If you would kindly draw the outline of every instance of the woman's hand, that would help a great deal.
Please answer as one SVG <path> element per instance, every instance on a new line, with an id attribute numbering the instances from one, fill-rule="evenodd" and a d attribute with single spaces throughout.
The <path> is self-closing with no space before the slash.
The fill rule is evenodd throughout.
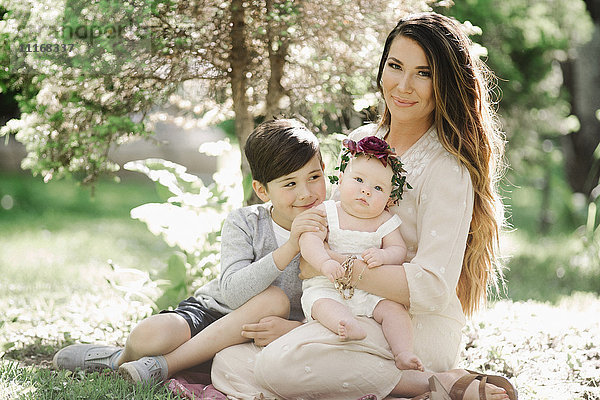
<path id="1" fill-rule="evenodd" d="M 246 338 L 252 339 L 257 346 L 265 346 L 302 324 L 301 322 L 288 320 L 277 316 L 269 316 L 261 319 L 258 323 L 252 324 L 247 324 L 243 325 L 241 335 Z"/>

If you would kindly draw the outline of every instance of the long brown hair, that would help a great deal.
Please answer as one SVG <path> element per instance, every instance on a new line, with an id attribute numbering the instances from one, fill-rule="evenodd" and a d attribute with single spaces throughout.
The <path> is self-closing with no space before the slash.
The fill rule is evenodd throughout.
<path id="1" fill-rule="evenodd" d="M 393 40 L 398 36 L 406 37 L 417 42 L 426 54 L 432 73 L 435 102 L 434 121 L 439 140 L 447 151 L 454 155 L 469 170 L 474 190 L 474 208 L 461 272 L 456 291 L 465 315 L 470 315 L 486 302 L 488 285 L 497 286 L 501 274 L 498 252 L 499 231 L 503 222 L 503 207 L 497 191 L 497 185 L 503 170 L 504 137 L 499 128 L 491 99 L 491 86 L 494 76 L 482 61 L 471 54 L 472 43 L 456 21 L 436 13 L 423 13 L 409 16 L 401 20 L 388 36 L 381 59 L 377 79 L 379 90 L 383 93 L 381 79 Z M 391 117 L 387 104 L 379 126 L 389 129 Z"/>

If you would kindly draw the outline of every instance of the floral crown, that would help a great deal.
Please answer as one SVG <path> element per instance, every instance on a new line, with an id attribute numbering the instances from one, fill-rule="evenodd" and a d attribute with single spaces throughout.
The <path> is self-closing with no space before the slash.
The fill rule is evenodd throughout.
<path id="1" fill-rule="evenodd" d="M 393 150 L 386 141 L 374 136 L 368 136 L 356 142 L 350 139 L 343 140 L 344 151 L 341 156 L 340 165 L 334 169 L 343 173 L 348 165 L 351 156 L 355 158 L 358 156 L 363 155 L 376 158 L 381 161 L 384 167 L 391 166 L 393 172 L 392 181 L 392 189 L 390 198 L 396 205 L 402 197 L 405 185 L 407 189 L 413 189 L 406 181 L 405 171 L 402 163 Z M 337 184 L 339 180 L 338 176 L 329 176 L 331 184 Z"/>

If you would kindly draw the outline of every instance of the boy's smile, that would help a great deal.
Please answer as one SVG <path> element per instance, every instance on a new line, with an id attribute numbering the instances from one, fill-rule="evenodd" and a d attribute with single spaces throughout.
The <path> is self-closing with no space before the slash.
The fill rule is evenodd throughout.
<path id="1" fill-rule="evenodd" d="M 257 195 L 264 201 L 271 201 L 273 206 L 272 211 L 272 218 L 277 224 L 290 231 L 293 220 L 296 216 L 306 210 L 322 203 L 326 195 L 325 181 L 322 164 L 317 154 L 301 168 L 287 175 L 282 176 L 267 183 L 266 187 L 256 181 L 254 184 Z"/>

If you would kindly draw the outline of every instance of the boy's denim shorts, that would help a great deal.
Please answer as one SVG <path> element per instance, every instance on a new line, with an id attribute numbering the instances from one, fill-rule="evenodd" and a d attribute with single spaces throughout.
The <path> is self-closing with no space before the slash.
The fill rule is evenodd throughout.
<path id="1" fill-rule="evenodd" d="M 193 297 L 189 297 L 189 298 L 180 302 L 177 308 L 173 310 L 164 310 L 159 313 L 175 313 L 183 317 L 190 327 L 191 337 L 193 337 L 209 325 L 225 315 L 217 311 L 206 308 Z"/>

